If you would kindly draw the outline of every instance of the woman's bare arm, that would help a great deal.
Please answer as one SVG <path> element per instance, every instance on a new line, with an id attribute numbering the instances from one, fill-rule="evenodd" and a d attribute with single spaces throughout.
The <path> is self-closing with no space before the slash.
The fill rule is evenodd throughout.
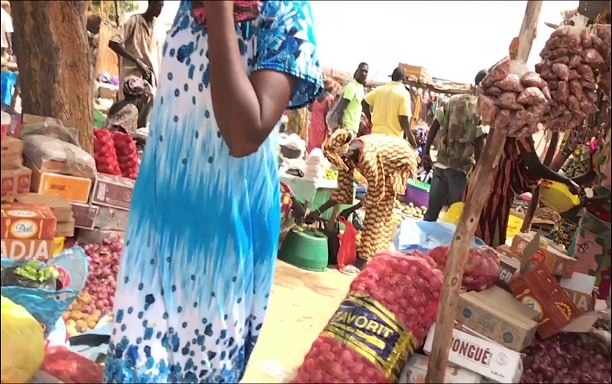
<path id="1" fill-rule="evenodd" d="M 208 25 L 211 92 L 215 117 L 220 130 L 232 156 L 241 157 L 254 153 L 269 135 L 285 109 L 297 83 L 297 79 L 291 75 L 268 70 L 255 71 L 249 78 L 245 72 L 237 41 L 233 16 L 233 1 L 206 1 L 205 5 L 208 16 Z"/>

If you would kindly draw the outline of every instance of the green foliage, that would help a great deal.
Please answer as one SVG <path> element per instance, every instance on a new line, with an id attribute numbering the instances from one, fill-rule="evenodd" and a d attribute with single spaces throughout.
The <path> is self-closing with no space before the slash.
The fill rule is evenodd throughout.
<path id="1" fill-rule="evenodd" d="M 94 12 L 99 12 L 101 9 L 105 15 L 114 20 L 116 13 L 115 5 L 115 1 L 110 1 L 92 0 L 91 3 Z M 120 9 L 120 15 L 121 15 L 138 10 L 138 1 L 121 0 L 117 2 Z"/>

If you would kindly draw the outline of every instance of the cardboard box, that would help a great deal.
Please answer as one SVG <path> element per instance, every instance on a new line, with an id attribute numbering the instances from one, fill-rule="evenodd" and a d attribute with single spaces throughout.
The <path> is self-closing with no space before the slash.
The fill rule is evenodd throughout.
<path id="1" fill-rule="evenodd" d="M 103 230 L 125 231 L 127 227 L 128 219 L 129 215 L 129 211 L 125 210 L 107 207 L 100 207 L 98 213 L 95 225 L 95 228 Z"/>
<path id="2" fill-rule="evenodd" d="M 131 203 L 134 184 L 134 180 L 118 176 L 102 174 L 98 174 L 93 189 L 91 197 L 91 204 L 108 207 L 129 210 Z"/>
<path id="3" fill-rule="evenodd" d="M 75 223 L 75 228 L 90 229 L 94 228 L 99 208 L 99 207 L 87 204 L 71 203 L 72 210 Z"/>
<path id="4" fill-rule="evenodd" d="M 36 260 L 46 262 L 52 255 L 54 244 L 53 240 L 34 240 L 12 239 L 1 239 L 1 258 L 8 258 L 21 261 Z"/>
<path id="5" fill-rule="evenodd" d="M 21 166 L 20 168 L 7 170 L 1 170 L 1 196 L 2 201 L 9 199 L 13 199 L 28 193 L 30 189 L 31 173 L 30 169 Z"/>
<path id="6" fill-rule="evenodd" d="M 0 209 L 0 217 L 1 221 L 0 226 L 1 231 L 0 234 L 2 239 L 42 240 L 52 240 L 56 231 L 57 221 L 55 217 L 48 206 L 41 204 L 11 203 L 4 203 Z"/>
<path id="7" fill-rule="evenodd" d="M 519 352 L 531 344 L 535 336 L 538 323 L 534 320 L 539 314 L 518 301 L 509 293 L 496 286 L 481 292 L 467 292 L 460 295 L 457 309 L 456 320 L 460 323 L 505 347 Z"/>
<path id="8" fill-rule="evenodd" d="M 498 246 L 497 250 L 499 254 L 500 268 L 500 273 L 496 285 L 509 291 L 509 283 L 514 277 L 520 269 L 521 261 L 519 256 L 512 253 L 510 249 L 507 245 L 503 245 L 499 247 Z"/>
<path id="9" fill-rule="evenodd" d="M 74 236 L 75 228 L 75 221 L 74 219 L 70 219 L 69 221 L 62 222 L 58 222 L 55 237 L 72 237 Z"/>
<path id="10" fill-rule="evenodd" d="M 31 191 L 44 195 L 53 195 L 61 197 L 69 202 L 86 203 L 89 199 L 89 195 L 91 188 L 91 180 L 86 178 L 71 176 L 48 172 L 44 172 L 32 165 L 28 165 L 32 171 L 32 176 Z"/>
<path id="11" fill-rule="evenodd" d="M 21 168 L 23 161 L 22 156 L 24 144 L 22 140 L 12 137 L 5 137 L 0 143 L 0 168 L 3 170 L 14 169 Z"/>
<path id="12" fill-rule="evenodd" d="M 51 210 L 53 214 L 57 219 L 58 223 L 72 220 L 73 216 L 72 211 L 72 207 L 68 201 L 59 196 L 51 195 L 42 195 L 34 193 L 30 193 L 15 200 L 24 203 L 33 203 L 44 204 L 48 206 Z"/>
<path id="13" fill-rule="evenodd" d="M 519 383 L 522 375 L 522 363 L 521 354 L 499 345 L 457 329 L 453 329 L 451 347 L 449 352 L 448 361 L 453 364 L 474 372 L 486 378 L 502 383 Z M 430 329 L 423 348 L 426 354 L 432 353 L 431 352 L 435 330 L 435 323 Z"/>
<path id="14" fill-rule="evenodd" d="M 426 356 L 419 354 L 413 354 L 408 361 L 402 370 L 400 376 L 399 383 L 404 383 L 425 384 L 425 380 L 428 368 L 429 358 Z M 446 370 L 444 383 L 482 383 L 482 377 L 478 374 L 459 367 L 448 366 Z"/>
<path id="15" fill-rule="evenodd" d="M 579 310 L 584 314 L 594 311 L 594 307 L 596 299 L 593 294 L 593 290 L 595 286 L 596 277 L 576 272 L 569 278 L 561 278 L 559 284 L 565 291 Z"/>
<path id="16" fill-rule="evenodd" d="M 534 268 L 523 275 L 515 277 L 510 283 L 510 288 L 515 297 L 526 305 L 538 311 L 541 315 L 538 319 L 539 325 L 537 331 L 541 338 L 547 338 L 554 335 L 559 332 L 574 319 L 581 315 L 580 311 L 576 307 L 566 292 L 562 289 L 557 281 L 543 264 L 537 264 Z"/>
<path id="17" fill-rule="evenodd" d="M 577 261 L 562 250 L 554 246 L 548 241 L 545 238 L 541 237 L 539 243 L 539 248 L 531 258 L 530 261 L 535 264 L 540 263 L 544 264 L 550 273 L 556 276 L 563 277 L 570 277 L 573 273 Z M 513 239 L 511 249 L 514 254 L 522 255 L 526 247 L 534 238 L 533 234 L 518 233 Z"/>

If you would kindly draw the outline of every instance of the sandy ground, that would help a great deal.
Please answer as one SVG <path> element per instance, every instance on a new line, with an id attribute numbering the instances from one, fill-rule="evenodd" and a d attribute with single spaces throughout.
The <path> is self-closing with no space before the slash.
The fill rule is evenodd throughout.
<path id="1" fill-rule="evenodd" d="M 348 291 L 352 277 L 343 274 L 334 269 L 330 269 L 324 272 L 309 272 L 278 261 L 268 312 L 261 335 L 250 361 L 243 383 L 280 383 L 290 376 L 300 365 L 311 346 Z"/>

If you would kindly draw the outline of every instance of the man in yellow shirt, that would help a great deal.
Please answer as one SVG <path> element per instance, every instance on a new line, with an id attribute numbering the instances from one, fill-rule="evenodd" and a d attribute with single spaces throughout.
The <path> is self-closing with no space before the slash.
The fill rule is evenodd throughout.
<path id="1" fill-rule="evenodd" d="M 392 82 L 379 87 L 370 92 L 365 96 L 364 101 L 372 108 L 371 117 L 369 116 L 372 123 L 372 133 L 385 134 L 401 137 L 405 137 L 413 148 L 416 148 L 416 141 L 410 129 L 411 107 L 411 101 L 410 94 L 403 83 L 405 76 L 401 68 L 396 68 L 391 76 Z M 366 115 L 370 115 L 369 107 L 365 109 Z"/>
<path id="2" fill-rule="evenodd" d="M 362 104 L 365 93 L 364 87 L 369 69 L 368 64 L 361 62 L 354 74 L 354 79 L 346 85 L 341 99 L 337 107 L 339 112 L 338 115 L 338 127 L 349 129 L 354 134 L 358 133 L 362 109 Z"/>

